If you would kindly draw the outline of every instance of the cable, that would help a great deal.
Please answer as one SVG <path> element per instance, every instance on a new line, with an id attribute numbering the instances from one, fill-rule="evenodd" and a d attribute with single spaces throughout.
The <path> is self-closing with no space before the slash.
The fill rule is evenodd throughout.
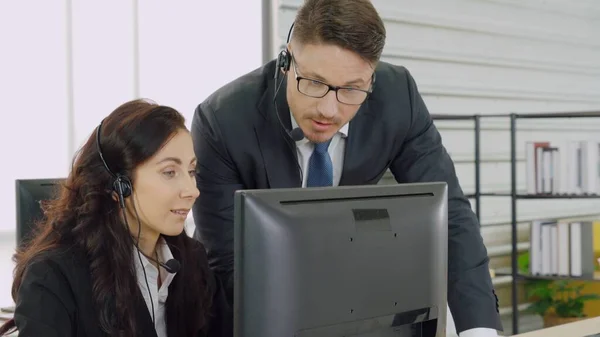
<path id="1" fill-rule="evenodd" d="M 276 116 L 280 125 L 280 132 L 284 138 L 286 143 L 291 150 L 298 170 L 300 175 L 300 185 L 302 185 L 304 176 L 303 171 L 298 159 L 297 148 L 295 145 L 295 141 L 285 127 L 283 123 L 279 114 L 277 103 L 277 96 L 281 87 L 283 83 L 286 79 L 287 71 L 286 71 L 279 82 L 279 85 L 275 81 L 273 102 Z M 276 68 L 276 72 L 280 72 L 280 68 Z M 291 138 L 292 142 L 289 142 Z"/>
<path id="2" fill-rule="evenodd" d="M 155 325 L 155 316 L 154 309 L 153 300 L 146 272 L 144 263 L 143 263 L 139 246 L 139 243 L 141 235 L 141 226 L 138 215 L 137 210 L 133 201 L 133 207 L 136 215 L 136 219 L 138 223 L 138 228 L 137 239 L 134 244 L 136 248 L 138 257 L 141 264 L 148 293 L 150 299 L 152 319 L 153 325 Z M 123 216 L 128 229 L 130 229 L 127 219 L 125 208 L 122 208 Z M 160 276 L 160 270 L 159 272 L 159 278 Z"/>

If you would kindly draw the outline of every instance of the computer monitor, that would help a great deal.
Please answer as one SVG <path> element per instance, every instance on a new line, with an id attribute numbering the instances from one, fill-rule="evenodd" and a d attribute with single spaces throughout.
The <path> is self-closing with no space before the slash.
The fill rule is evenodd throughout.
<path id="1" fill-rule="evenodd" d="M 433 183 L 290 189 L 242 190 L 235 193 L 234 248 L 234 327 L 236 337 L 340 337 L 344 336 L 363 337 L 445 337 L 447 298 L 447 184 Z"/>
<path id="2" fill-rule="evenodd" d="M 58 179 L 18 179 L 15 181 L 16 189 L 16 234 L 17 246 L 21 246 L 29 237 L 37 221 L 43 218 L 43 214 L 40 202 L 55 198 L 57 194 L 60 182 L 64 179 L 56 178 Z"/>

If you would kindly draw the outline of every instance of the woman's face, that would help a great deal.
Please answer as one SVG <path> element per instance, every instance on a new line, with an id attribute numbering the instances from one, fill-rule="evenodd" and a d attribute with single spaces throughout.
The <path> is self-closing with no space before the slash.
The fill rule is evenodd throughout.
<path id="1" fill-rule="evenodd" d="M 196 184 L 195 177 L 196 160 L 191 135 L 187 130 L 180 130 L 152 157 L 134 171 L 133 195 L 127 199 L 128 218 L 137 219 L 132 203 L 134 201 L 142 228 L 141 235 L 145 237 L 156 237 L 160 234 L 174 236 L 181 234 L 184 229 L 184 224 L 189 212 L 199 194 Z M 128 223 L 134 235 L 137 235 L 137 221 Z"/>

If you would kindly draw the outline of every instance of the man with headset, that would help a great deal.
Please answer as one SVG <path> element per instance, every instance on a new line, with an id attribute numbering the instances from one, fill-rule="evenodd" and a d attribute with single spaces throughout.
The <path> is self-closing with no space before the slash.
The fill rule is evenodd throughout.
<path id="1" fill-rule="evenodd" d="M 224 86 L 199 105 L 194 114 L 191 131 L 198 160 L 197 183 L 201 193 L 193 209 L 196 226 L 196 237 L 203 242 L 208 251 L 211 267 L 229 280 L 228 288 L 231 302 L 233 283 L 233 197 L 236 190 L 253 189 L 376 184 L 389 168 L 399 183 L 435 181 L 448 182 L 449 234 L 448 301 L 460 337 L 498 336 L 496 330 L 502 330 L 497 301 L 488 268 L 488 255 L 481 236 L 477 220 L 459 185 L 452 160 L 447 153 L 411 75 L 406 68 L 379 61 L 385 42 L 385 29 L 381 19 L 369 0 L 355 0 L 350 6 L 347 0 L 306 0 L 298 12 L 286 48 L 278 58 Z"/>

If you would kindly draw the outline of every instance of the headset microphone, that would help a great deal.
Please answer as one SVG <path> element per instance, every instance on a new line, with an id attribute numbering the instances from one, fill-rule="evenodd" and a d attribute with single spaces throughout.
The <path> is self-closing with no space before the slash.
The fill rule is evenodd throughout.
<path id="1" fill-rule="evenodd" d="M 290 131 L 289 133 L 290 137 L 295 141 L 299 141 L 303 139 L 305 137 L 303 132 L 301 128 L 297 127 Z"/>
<path id="2" fill-rule="evenodd" d="M 280 125 L 282 130 L 294 141 L 296 142 L 301 140 L 305 137 L 304 133 L 301 128 L 297 127 L 293 129 L 290 131 L 288 131 L 281 119 L 277 106 L 276 97 L 280 87 L 283 81 L 283 78 L 282 80 L 275 90 L 273 102 L 275 107 L 275 114 Z"/>
<path id="3" fill-rule="evenodd" d="M 153 258 L 148 256 L 142 252 L 141 251 L 137 245 L 136 243 L 135 245 L 136 247 L 139 253 L 140 253 L 149 260 L 156 263 L 157 264 L 161 267 L 165 269 L 168 273 L 174 274 L 178 272 L 181 268 L 181 265 L 179 261 L 173 258 L 163 263 Z"/>
<path id="4" fill-rule="evenodd" d="M 162 264 L 163 268 L 168 272 L 172 274 L 177 273 L 180 269 L 181 266 L 179 262 L 175 259 L 170 259 L 164 264 Z"/>
<path id="5" fill-rule="evenodd" d="M 149 257 L 142 253 L 146 258 L 156 263 L 163 268 L 169 273 L 174 274 L 178 272 L 180 270 L 181 266 L 179 262 L 175 259 L 171 259 L 167 261 L 165 262 L 167 263 L 162 263 L 154 259 Z"/>

